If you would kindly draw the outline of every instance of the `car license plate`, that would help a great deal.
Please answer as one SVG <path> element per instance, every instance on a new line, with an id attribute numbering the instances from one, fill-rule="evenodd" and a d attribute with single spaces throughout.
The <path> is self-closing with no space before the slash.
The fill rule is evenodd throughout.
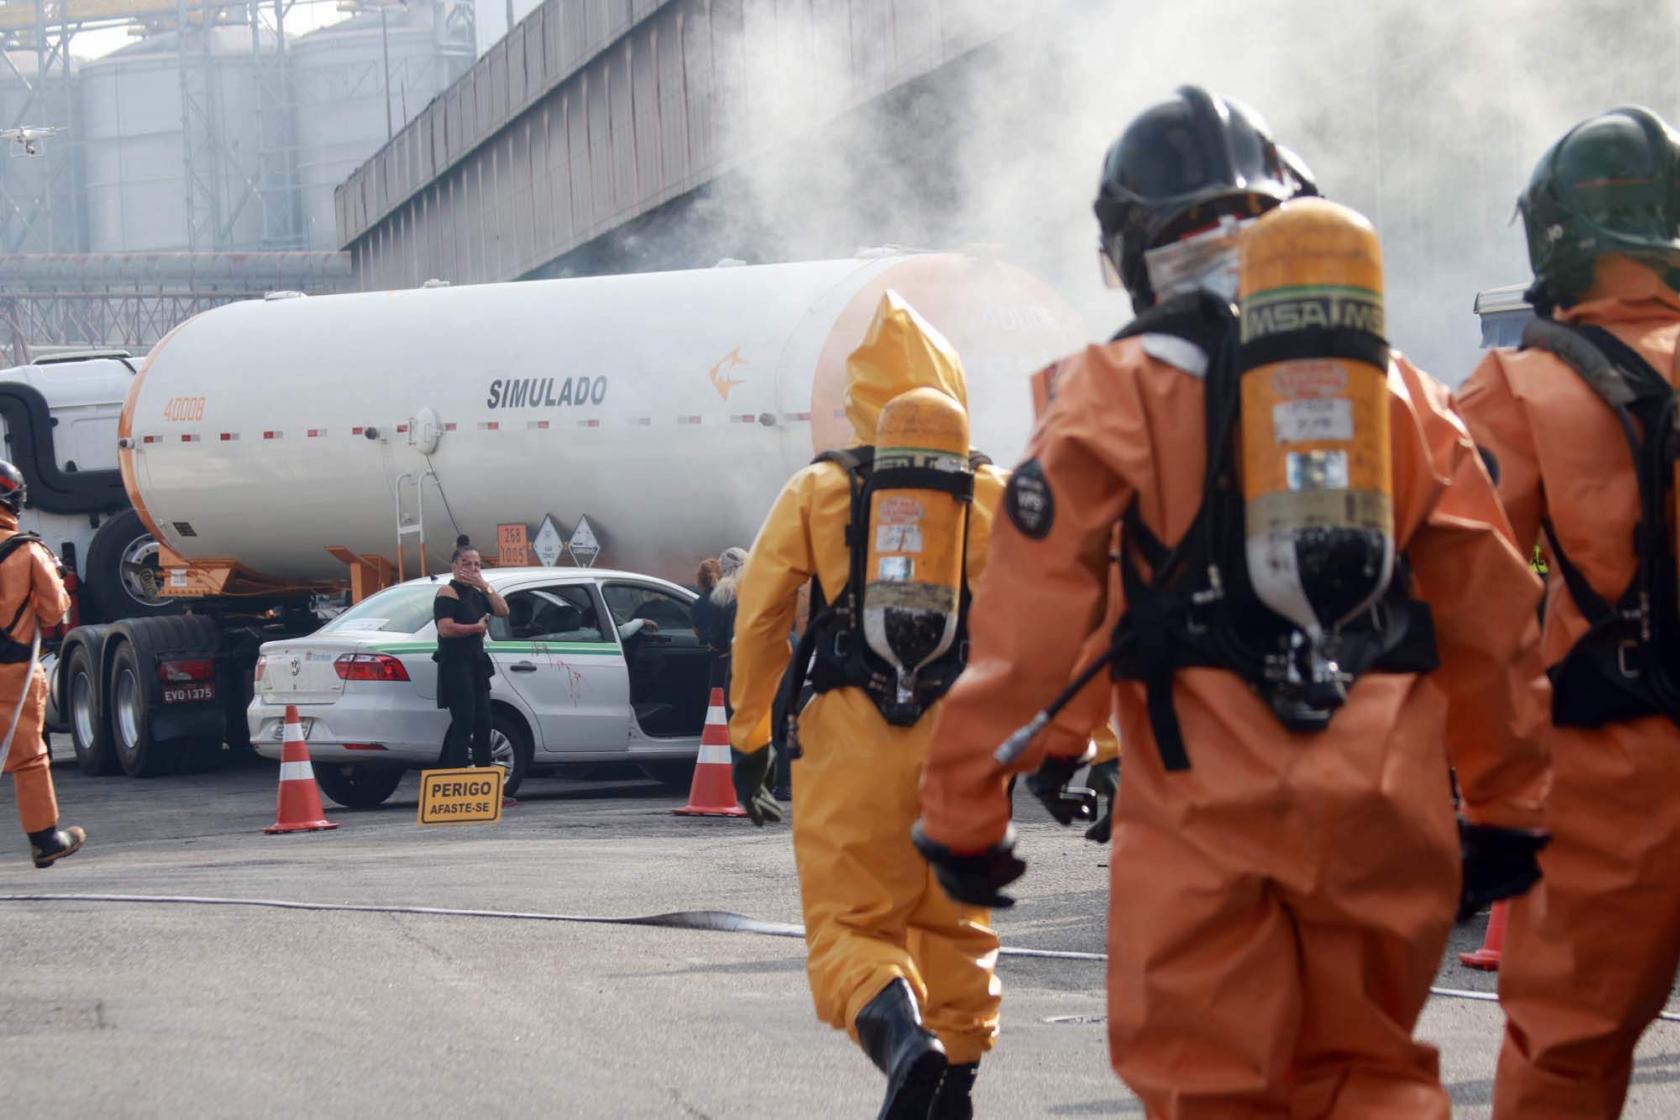
<path id="1" fill-rule="evenodd" d="M 215 688 L 213 682 L 197 682 L 188 684 L 162 685 L 162 699 L 165 704 L 172 704 L 211 701 L 215 699 Z"/>
<path id="2" fill-rule="evenodd" d="M 285 726 L 284 720 L 275 722 L 269 736 L 275 742 L 283 742 Z M 312 731 L 313 720 L 308 718 L 301 718 L 300 723 L 303 740 L 309 740 Z"/>

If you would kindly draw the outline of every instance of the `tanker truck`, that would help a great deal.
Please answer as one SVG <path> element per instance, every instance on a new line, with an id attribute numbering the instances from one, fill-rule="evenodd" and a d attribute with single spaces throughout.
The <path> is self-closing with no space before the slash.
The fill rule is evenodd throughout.
<path id="1" fill-rule="evenodd" d="M 85 770 L 162 773 L 203 751 L 249 746 L 245 715 L 260 644 L 312 632 L 334 608 L 410 577 L 443 571 L 455 536 L 468 533 L 493 560 L 502 526 L 536 535 L 537 546 L 570 537 L 573 558 L 690 583 L 698 559 L 750 542 L 783 481 L 817 453 L 853 440 L 844 412 L 845 365 L 887 289 L 897 290 L 951 340 L 965 360 L 975 446 L 1008 463 L 1021 451 L 1032 420 L 1028 374 L 1086 339 L 1080 318 L 1040 280 L 1009 264 L 962 254 L 879 252 L 852 259 L 630 275 L 306 297 L 287 293 L 216 308 L 184 322 L 155 346 L 132 381 L 119 421 L 117 457 L 137 532 L 155 551 L 160 596 L 180 614 L 113 619 L 69 631 L 60 650 L 51 694 Z"/>
<path id="2" fill-rule="evenodd" d="M 72 592 L 71 623 L 163 612 L 171 608 L 157 596 L 156 547 L 131 509 L 117 466 L 117 431 L 121 410 L 136 370 L 126 350 L 60 353 L 0 371 L 0 437 L 5 445 L 0 455 L 17 465 L 28 487 L 28 502 L 20 517 L 21 528 L 39 534 L 61 560 Z M 50 643 L 63 634 L 57 626 L 44 635 Z"/>

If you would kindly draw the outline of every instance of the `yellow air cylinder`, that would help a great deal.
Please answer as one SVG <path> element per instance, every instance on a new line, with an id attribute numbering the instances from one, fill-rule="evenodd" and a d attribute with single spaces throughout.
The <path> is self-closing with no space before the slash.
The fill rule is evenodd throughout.
<path id="1" fill-rule="evenodd" d="M 924 386 L 896 396 L 883 408 L 877 427 L 862 608 L 865 638 L 870 648 L 897 672 L 897 704 L 910 719 L 916 672 L 949 649 L 959 625 L 968 502 L 955 493 L 914 485 L 915 472 L 938 472 L 933 477 L 955 480 L 971 473 L 968 456 L 969 423 L 963 406 L 939 390 Z"/>
<path id="2" fill-rule="evenodd" d="M 1241 437 L 1247 561 L 1253 590 L 1270 609 L 1298 626 L 1316 646 L 1386 591 L 1394 563 L 1392 482 L 1381 256 L 1375 229 L 1354 210 L 1314 197 L 1288 202 L 1246 228 L 1240 242 L 1239 302 L 1241 313 Z"/>

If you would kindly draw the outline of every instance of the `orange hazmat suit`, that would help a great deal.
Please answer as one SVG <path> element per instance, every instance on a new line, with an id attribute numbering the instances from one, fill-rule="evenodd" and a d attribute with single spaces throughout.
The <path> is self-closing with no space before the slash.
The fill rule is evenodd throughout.
<path id="1" fill-rule="evenodd" d="M 791 767 L 797 805 L 792 830 L 808 949 L 807 969 L 817 1017 L 857 1039 L 854 1023 L 859 1010 L 898 977 L 909 982 L 928 1029 L 940 1038 L 953 1065 L 973 1063 L 994 1045 L 1001 990 L 994 973 L 998 944 L 984 909 L 952 903 L 909 840 L 919 809 L 917 791 L 936 712 L 930 709 L 911 727 L 890 726 L 863 688 L 843 687 L 816 695 L 798 717 L 798 737 L 804 753 Z M 788 635 L 797 611 L 800 589 L 815 575 L 831 603 L 847 585 L 850 557 L 845 534 L 851 514 L 850 483 L 841 465 L 824 462 L 803 469 L 786 484 L 759 532 L 739 583 L 733 655 L 731 740 L 739 748 L 764 750 L 772 702 L 789 658 Z M 896 293 L 888 292 L 862 346 L 849 359 L 845 407 L 859 445 L 872 445 L 881 411 L 894 397 L 919 386 L 939 389 L 967 408 L 966 388 L 958 355 Z M 979 581 L 1003 475 L 988 465 L 977 470 L 965 552 L 969 584 Z"/>
<path id="2" fill-rule="evenodd" d="M 1534 616 L 1540 586 L 1515 548 L 1486 472 L 1440 388 L 1396 354 L 1388 378 L 1396 542 L 1410 559 L 1414 593 L 1432 607 L 1441 668 L 1425 675 L 1370 673 L 1357 681 L 1327 729 L 1312 735 L 1287 732 L 1264 700 L 1230 671 L 1204 667 L 1176 672 L 1171 693 L 1192 766 L 1176 773 L 1164 769 L 1138 681 L 1113 682 L 1109 692 L 1128 757 L 1114 822 L 1109 923 L 1109 1037 L 1112 1064 L 1154 1117 L 1448 1117 L 1434 1050 L 1412 1038 L 1459 899 L 1461 861 L 1447 774 L 1451 755 L 1470 821 L 1523 829 L 1540 825 L 1547 765 L 1535 738 L 1545 713 Z M 955 853 L 983 853 L 1003 840 L 1009 820 L 992 755 L 1002 736 L 1026 723 L 1071 678 L 1082 649 L 1118 615 L 1108 555 L 1115 527 L 1130 504 L 1159 541 L 1178 542 L 1201 506 L 1206 457 L 1203 377 L 1158 357 L 1146 335 L 1090 348 L 1064 361 L 1055 400 L 1030 445 L 1048 497 L 1029 537 L 1007 516 L 995 524 L 989 566 L 1010 576 L 981 585 L 972 611 L 970 667 L 947 698 L 924 775 L 922 831 Z M 1043 735 L 1016 765 L 1035 770 L 1046 752 Z"/>
<path id="3" fill-rule="evenodd" d="M 1512 901 L 1500 972 L 1500 995 L 1508 1020 L 1498 1068 L 1493 1115 L 1503 1118 L 1615 1117 L 1622 1111 L 1638 1037 L 1663 1007 L 1680 960 L 1680 726 L 1654 714 L 1594 728 L 1548 726 L 1545 732 L 1556 776 L 1549 806 L 1553 840 L 1539 858 L 1544 878 L 1532 894 Z M 1458 405 L 1477 443 L 1492 453 L 1499 466 L 1499 491 L 1522 549 L 1541 541 L 1541 522 L 1549 522 L 1563 551 L 1595 590 L 1613 604 L 1636 572 L 1632 530 L 1639 519 L 1639 492 L 1628 444 L 1616 416 L 1573 370 L 1546 350 L 1489 352 L 1459 392 Z M 1558 319 L 1605 327 L 1672 382 L 1680 336 L 1680 297 L 1652 272 L 1623 256 L 1604 256 L 1596 264 L 1594 286 Z M 1548 667 L 1557 664 L 1589 627 L 1554 561 L 1550 568 L 1541 656 Z"/>
<path id="4" fill-rule="evenodd" d="M 1120 743 L 1112 727 L 1109 691 L 1101 677 L 1085 687 L 1051 722 L 1044 732 L 1046 755 L 1057 757 L 1080 757 L 1089 745 L 1096 748 L 1090 762 L 1094 766 L 1117 760 L 1120 754 Z M 1119 618 L 1119 577 L 1117 569 L 1111 569 L 1107 625 L 1094 633 L 1076 661 L 1081 666 L 1101 655 L 1107 647 L 1110 633 Z M 1034 374 L 1031 380 L 1035 414 L 1041 424 L 1056 393 L 1057 384 L 1065 363 L 1053 363 Z"/>
<path id="5" fill-rule="evenodd" d="M 47 684 L 43 667 L 22 662 L 0 665 L 0 739 L 18 706 L 22 707 L 3 772 L 13 776 L 20 820 L 26 834 L 52 828 L 58 824 L 58 809 L 43 730 Z M 9 632 L 12 639 L 29 647 L 36 627 L 59 623 L 71 604 L 53 561 L 41 546 L 28 546 L 17 549 L 0 564 L 0 625 L 13 619 L 33 591 L 33 599 Z M 0 542 L 19 531 L 16 515 L 0 507 Z"/>

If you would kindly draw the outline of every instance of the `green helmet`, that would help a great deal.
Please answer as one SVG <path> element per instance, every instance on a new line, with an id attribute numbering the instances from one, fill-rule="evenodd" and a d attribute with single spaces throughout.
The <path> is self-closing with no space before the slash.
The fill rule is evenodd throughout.
<path id="1" fill-rule="evenodd" d="M 1670 269 L 1680 266 L 1680 142 L 1662 118 L 1642 107 L 1622 107 L 1581 122 L 1551 146 L 1541 158 L 1519 200 L 1535 282 L 1529 297 L 1538 304 L 1570 304 L 1591 284 L 1594 260 L 1614 251 Z"/>

